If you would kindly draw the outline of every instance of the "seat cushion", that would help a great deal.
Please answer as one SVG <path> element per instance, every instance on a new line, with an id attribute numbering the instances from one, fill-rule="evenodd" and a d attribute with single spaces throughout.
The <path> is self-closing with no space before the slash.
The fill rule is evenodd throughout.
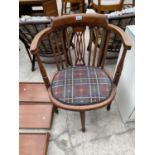
<path id="1" fill-rule="evenodd" d="M 121 0 L 101 0 L 101 5 L 112 5 L 119 4 Z M 94 4 L 98 5 L 98 0 L 93 0 L 93 2 Z"/>
<path id="2" fill-rule="evenodd" d="M 54 77 L 51 84 L 51 92 L 53 97 L 59 101 L 65 104 L 72 105 L 86 105 L 95 104 L 101 102 L 105 100 L 110 96 L 112 89 L 112 82 L 108 75 L 102 70 L 98 68 L 90 67 L 73 67 L 57 72 Z"/>

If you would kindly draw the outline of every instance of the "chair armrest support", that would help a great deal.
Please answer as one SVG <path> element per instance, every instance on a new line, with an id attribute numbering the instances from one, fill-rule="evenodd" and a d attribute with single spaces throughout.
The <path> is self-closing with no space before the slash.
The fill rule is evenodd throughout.
<path id="1" fill-rule="evenodd" d="M 131 43 L 127 35 L 122 29 L 117 26 L 112 24 L 108 24 L 109 27 L 111 31 L 120 36 L 120 38 L 124 46 L 124 48 L 128 50 L 131 49 Z"/>
<path id="2" fill-rule="evenodd" d="M 116 67 L 114 76 L 113 81 L 113 83 L 117 86 L 122 72 L 125 59 L 125 58 L 127 51 L 131 49 L 131 43 L 127 35 L 122 29 L 117 26 L 110 24 L 108 24 L 108 25 L 111 30 L 111 31 L 120 36 L 120 40 L 121 39 L 124 46 L 124 48 L 123 53 L 122 53 L 118 63 Z"/>
<path id="3" fill-rule="evenodd" d="M 43 35 L 47 35 L 45 34 L 49 32 L 50 29 L 51 31 L 51 28 L 49 27 L 47 28 L 46 28 L 41 31 L 36 35 L 32 41 L 30 48 L 30 52 L 34 55 L 36 54 L 38 50 L 37 51 L 40 40 L 43 40 L 41 39 L 45 36 Z"/>
<path id="4" fill-rule="evenodd" d="M 44 82 L 47 89 L 50 87 L 50 81 L 48 77 L 47 73 L 42 63 L 41 64 L 41 60 L 39 56 L 38 50 L 38 46 L 43 37 L 52 29 L 49 27 L 47 28 L 46 28 L 38 33 L 32 41 L 30 48 L 30 52 L 34 55 L 35 55 L 38 62 L 39 68 Z"/>

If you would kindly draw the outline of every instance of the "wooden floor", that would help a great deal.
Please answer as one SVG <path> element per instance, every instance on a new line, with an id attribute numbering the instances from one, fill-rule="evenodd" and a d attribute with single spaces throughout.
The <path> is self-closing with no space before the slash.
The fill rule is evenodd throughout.
<path id="1" fill-rule="evenodd" d="M 34 133 L 21 133 L 19 136 L 19 155 L 46 155 L 47 153 L 48 139 L 49 135 L 46 133 L 36 133 L 38 134 Z"/>
<path id="2" fill-rule="evenodd" d="M 47 92 L 47 89 L 46 89 L 44 84 L 43 83 L 35 82 L 36 83 L 29 82 L 27 83 L 21 82 L 19 86 L 19 101 L 22 102 L 20 101 L 27 102 L 48 102 L 49 104 L 50 100 Z"/>
<path id="3" fill-rule="evenodd" d="M 19 109 L 19 128 L 43 128 L 47 129 L 51 128 L 52 114 L 53 108 L 52 104 L 48 103 L 39 104 L 33 103 L 28 103 L 30 104 L 25 103 L 24 104 L 20 104 Z"/>
<path id="4" fill-rule="evenodd" d="M 20 83 L 19 86 L 19 128 L 25 130 L 25 132 L 19 134 L 19 155 L 47 155 L 48 141 L 49 135 L 47 131 L 47 130 L 43 133 L 35 133 L 36 129 L 50 129 L 51 127 L 53 115 L 53 105 L 49 99 L 47 90 L 44 85 L 43 83 Z M 31 129 L 33 133 L 26 133 L 27 129 Z"/>

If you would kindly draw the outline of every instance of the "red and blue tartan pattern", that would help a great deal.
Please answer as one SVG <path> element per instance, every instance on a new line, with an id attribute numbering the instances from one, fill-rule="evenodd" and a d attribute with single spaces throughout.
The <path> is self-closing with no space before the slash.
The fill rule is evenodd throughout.
<path id="1" fill-rule="evenodd" d="M 55 75 L 51 84 L 51 89 L 53 97 L 59 101 L 65 104 L 74 105 L 88 105 L 97 103 L 101 102 L 105 100 L 110 96 L 112 89 L 112 81 L 104 71 L 98 68 L 93 67 L 89 67 L 79 66 L 80 67 L 76 67 L 68 68 L 64 70 L 60 71 Z"/>

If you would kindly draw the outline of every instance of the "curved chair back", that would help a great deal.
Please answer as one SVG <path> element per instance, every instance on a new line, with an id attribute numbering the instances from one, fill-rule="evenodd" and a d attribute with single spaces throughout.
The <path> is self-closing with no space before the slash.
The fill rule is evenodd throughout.
<path id="1" fill-rule="evenodd" d="M 41 71 L 42 76 L 47 87 L 50 85 L 45 69 L 42 64 L 38 52 L 40 46 L 42 42 L 47 36 L 50 41 L 50 45 L 52 48 L 55 59 L 56 65 L 58 70 L 61 70 L 71 66 L 88 66 L 99 67 L 104 69 L 106 55 L 107 53 L 108 45 L 111 33 L 117 34 L 121 39 L 124 46 L 124 51 L 116 69 L 116 74 L 114 75 L 113 82 L 117 85 L 121 72 L 123 65 L 124 60 L 127 50 L 131 48 L 130 42 L 127 37 L 123 30 L 116 26 L 108 23 L 107 17 L 105 15 L 97 14 L 81 14 L 75 15 L 67 15 L 55 18 L 53 22 L 51 27 L 45 29 L 39 33 L 37 35 L 34 39 L 31 45 L 31 51 L 37 58 L 38 63 Z M 89 45 L 90 43 L 90 50 L 86 52 L 86 48 L 89 40 L 90 40 Z M 71 36 L 75 48 L 72 49 L 70 45 L 71 41 Z M 93 40 L 93 35 L 94 31 L 96 35 L 95 42 L 94 44 Z M 100 41 L 100 47 L 97 46 Z"/>

